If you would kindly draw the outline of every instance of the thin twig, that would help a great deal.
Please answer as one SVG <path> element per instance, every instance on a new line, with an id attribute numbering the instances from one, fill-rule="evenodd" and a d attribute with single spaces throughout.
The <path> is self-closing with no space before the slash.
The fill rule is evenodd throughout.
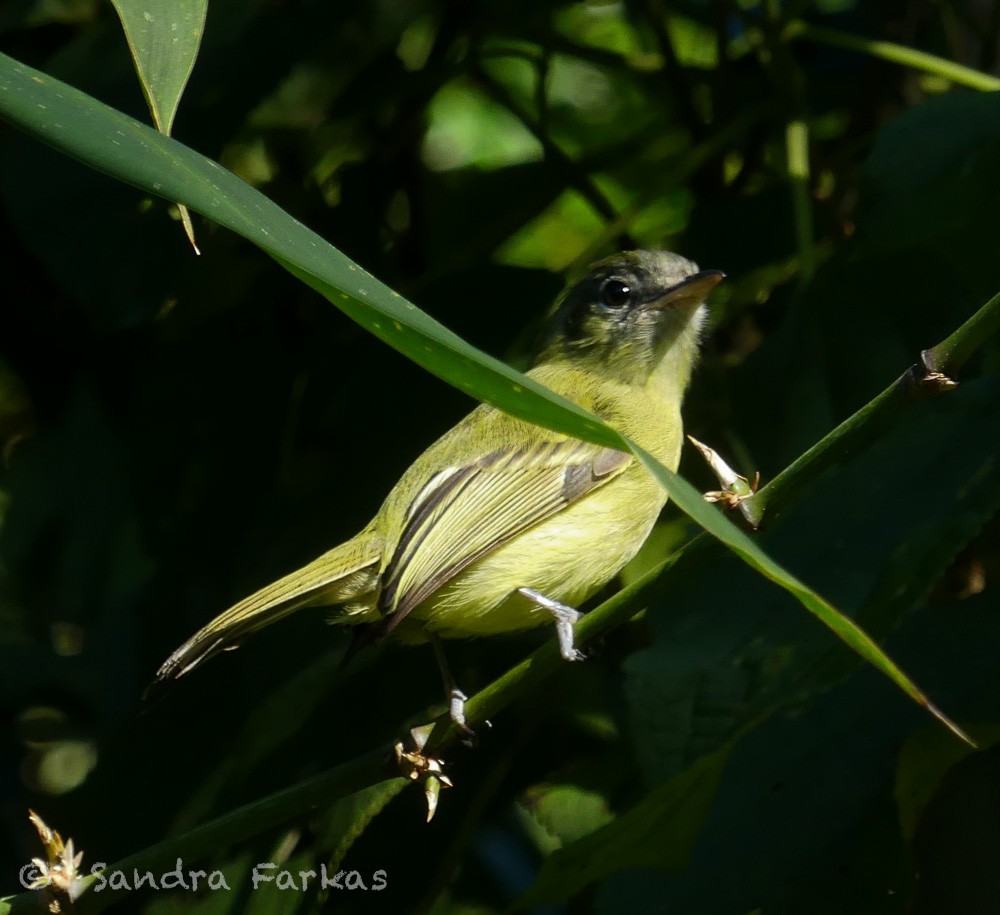
<path id="1" fill-rule="evenodd" d="M 786 171 L 791 197 L 793 221 L 798 259 L 800 288 L 812 278 L 816 264 L 811 178 L 803 73 L 793 60 L 786 41 L 782 7 L 778 0 L 765 0 L 764 15 L 758 22 L 762 38 L 757 50 L 760 62 L 785 110 L 785 139 Z M 743 13 L 744 20 L 748 28 L 754 23 Z"/>

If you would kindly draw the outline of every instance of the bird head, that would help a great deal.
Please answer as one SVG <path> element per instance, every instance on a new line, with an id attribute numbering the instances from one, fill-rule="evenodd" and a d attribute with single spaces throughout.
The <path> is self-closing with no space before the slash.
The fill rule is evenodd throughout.
<path id="1" fill-rule="evenodd" d="M 557 301 L 549 317 L 534 364 L 566 360 L 630 384 L 646 384 L 665 371 L 675 375 L 683 374 L 682 385 L 686 383 L 696 352 L 706 312 L 704 302 L 710 292 L 721 282 L 725 274 L 717 270 L 700 271 L 695 263 L 671 252 L 639 250 L 621 253 L 593 264 L 584 276 L 566 290 Z"/>

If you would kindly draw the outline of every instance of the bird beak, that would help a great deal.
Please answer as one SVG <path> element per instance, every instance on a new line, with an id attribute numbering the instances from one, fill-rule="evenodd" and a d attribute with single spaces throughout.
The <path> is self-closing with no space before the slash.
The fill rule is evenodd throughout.
<path id="1" fill-rule="evenodd" d="M 725 273 L 719 270 L 703 270 L 688 277 L 680 283 L 668 289 L 659 297 L 647 303 L 645 307 L 654 308 L 671 308 L 681 306 L 695 307 L 702 304 L 708 296 L 725 277 Z"/>

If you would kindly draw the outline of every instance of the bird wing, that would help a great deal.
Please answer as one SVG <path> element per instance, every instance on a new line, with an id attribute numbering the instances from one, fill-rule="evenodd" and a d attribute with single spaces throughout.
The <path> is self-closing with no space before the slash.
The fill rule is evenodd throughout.
<path id="1" fill-rule="evenodd" d="M 383 573 L 380 608 L 386 616 L 379 633 L 387 636 L 410 611 L 466 567 L 528 529 L 564 509 L 620 474 L 633 459 L 623 452 L 572 439 L 538 442 L 493 451 L 467 465 L 448 467 L 434 475 L 413 500 L 391 558 Z"/>

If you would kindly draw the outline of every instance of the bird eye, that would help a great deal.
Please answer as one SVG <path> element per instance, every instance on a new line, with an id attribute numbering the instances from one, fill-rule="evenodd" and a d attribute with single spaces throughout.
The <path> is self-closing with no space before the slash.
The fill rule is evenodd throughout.
<path id="1" fill-rule="evenodd" d="M 628 284 L 620 280 L 614 279 L 609 279 L 603 285 L 601 293 L 603 303 L 610 308 L 617 309 L 621 308 L 627 304 L 630 298 L 632 290 Z"/>

